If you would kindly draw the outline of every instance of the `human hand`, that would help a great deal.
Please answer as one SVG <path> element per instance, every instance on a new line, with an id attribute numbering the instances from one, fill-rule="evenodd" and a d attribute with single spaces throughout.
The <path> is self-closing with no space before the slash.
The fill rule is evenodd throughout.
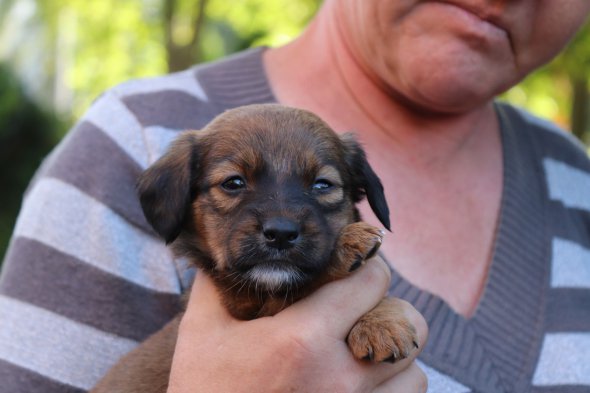
<path id="1" fill-rule="evenodd" d="M 179 393 L 199 391 L 225 392 L 280 391 L 395 392 L 414 393 L 425 392 L 427 383 L 423 373 L 414 362 L 419 350 L 413 351 L 409 357 L 394 364 L 372 364 L 354 359 L 345 341 L 347 334 L 358 319 L 377 304 L 387 291 L 390 279 L 390 270 L 381 259 L 376 258 L 347 278 L 332 282 L 272 317 L 265 317 L 250 321 L 242 321 L 232 318 L 222 305 L 212 280 L 204 274 L 197 274 L 187 309 L 180 325 L 170 379 L 169 393 Z M 417 329 L 420 348 L 424 346 L 427 335 L 427 326 L 421 315 L 410 305 L 404 302 L 404 312 Z"/>

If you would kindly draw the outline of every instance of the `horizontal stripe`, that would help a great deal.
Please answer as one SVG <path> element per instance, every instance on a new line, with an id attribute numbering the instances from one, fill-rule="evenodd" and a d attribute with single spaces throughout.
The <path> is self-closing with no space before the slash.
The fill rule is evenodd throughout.
<path id="1" fill-rule="evenodd" d="M 136 180 L 143 169 L 112 140 L 108 135 L 91 123 L 87 122 L 82 122 L 69 134 L 67 139 L 59 148 L 42 172 L 42 176 L 54 177 L 72 185 L 108 206 L 118 214 L 135 225 L 147 231 L 153 231 L 144 216 L 135 187 Z M 105 157 L 109 158 L 105 165 Z"/>
<path id="2" fill-rule="evenodd" d="M 466 393 L 472 391 L 452 378 L 430 367 L 421 361 L 417 360 L 418 365 L 426 375 L 428 380 L 428 393 Z"/>
<path id="3" fill-rule="evenodd" d="M 154 292 L 105 272 L 36 241 L 20 237 L 14 241 L 7 256 L 0 285 L 0 293 L 51 311 L 68 318 L 116 335 L 137 341 L 141 341 L 158 330 L 180 311 L 180 296 Z"/>
<path id="4" fill-rule="evenodd" d="M 566 384 L 590 386 L 590 333 L 552 333 L 545 336 L 536 370 L 533 379 L 533 384 L 539 386 L 565 385 Z"/>
<path id="5" fill-rule="evenodd" d="M 210 100 L 211 103 L 218 107 L 219 112 L 225 109 L 248 104 L 277 102 L 273 94 L 265 74 L 262 56 L 264 48 L 254 48 L 243 52 L 235 54 L 215 63 L 200 66 L 196 69 L 197 77 Z"/>
<path id="6" fill-rule="evenodd" d="M 151 93 L 164 90 L 173 90 L 180 91 L 187 94 L 192 95 L 202 101 L 207 101 L 207 97 L 195 76 L 194 68 L 184 71 L 163 76 L 141 79 L 137 79 L 125 82 L 112 89 L 119 95 L 129 95 Z"/>
<path id="7" fill-rule="evenodd" d="M 0 327 L 0 358 L 6 361 L 57 381 L 61 383 L 84 389 L 90 389 L 121 356 L 128 352 L 136 346 L 136 342 L 105 333 L 91 327 L 77 323 L 37 307 L 2 296 L 0 296 L 0 313 L 2 320 Z"/>
<path id="8" fill-rule="evenodd" d="M 4 361 L 0 360 L 0 390 L 4 392 L 17 393 L 83 393 L 87 390 L 77 388 L 54 381 L 35 372 L 25 369 Z"/>
<path id="9" fill-rule="evenodd" d="M 548 291 L 545 314 L 547 331 L 554 332 L 571 332 L 590 331 L 590 290 L 586 289 L 561 288 Z"/>
<path id="10" fill-rule="evenodd" d="M 551 287 L 590 288 L 590 250 L 585 248 L 578 244 L 568 240 L 556 238 L 553 241 L 552 267 L 551 274 Z M 590 193 L 588 197 L 590 200 Z"/>
<path id="11" fill-rule="evenodd" d="M 114 140 L 120 148 L 124 151 L 143 168 L 148 167 L 149 159 L 142 133 L 142 127 L 135 117 L 121 101 L 113 93 L 105 93 L 95 102 L 81 120 L 86 121 L 91 123 L 102 130 Z"/>
<path id="12" fill-rule="evenodd" d="M 68 184 L 56 179 L 46 178 L 40 180 L 30 192 L 25 200 L 22 212 L 17 221 L 15 236 L 33 239 L 115 276 L 156 291 L 176 294 L 180 293 L 180 285 L 171 253 L 161 241 L 142 232 L 127 222 L 107 207 Z"/>
<path id="13" fill-rule="evenodd" d="M 545 169 L 550 198 L 554 200 L 562 202 L 566 207 L 575 208 L 590 211 L 590 174 L 567 164 L 550 158 L 545 158 L 543 164 Z"/>
<path id="14" fill-rule="evenodd" d="M 218 112 L 213 107 L 191 95 L 178 91 L 167 90 L 143 94 L 128 95 L 122 98 L 124 103 L 135 116 L 143 127 L 158 126 L 174 129 L 182 130 L 191 129 L 199 129 L 206 125 Z"/>
<path id="15" fill-rule="evenodd" d="M 159 126 L 150 126 L 145 128 L 144 134 L 148 145 L 150 149 L 150 156 L 154 161 L 161 157 L 165 153 L 169 147 L 172 141 L 178 137 L 182 131 Z"/>

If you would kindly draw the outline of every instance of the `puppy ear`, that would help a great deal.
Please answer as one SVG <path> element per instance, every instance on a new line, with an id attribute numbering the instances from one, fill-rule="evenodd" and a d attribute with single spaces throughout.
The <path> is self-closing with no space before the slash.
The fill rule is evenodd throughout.
<path id="1" fill-rule="evenodd" d="M 172 242 L 179 234 L 192 202 L 192 180 L 198 164 L 197 145 L 197 138 L 194 132 L 189 131 L 177 138 L 167 152 L 144 172 L 140 176 L 136 186 L 140 201 L 145 217 L 159 235 L 165 239 L 166 243 Z"/>
<path id="2" fill-rule="evenodd" d="M 378 219 L 384 225 L 386 229 L 390 230 L 389 209 L 385 198 L 383 186 L 379 178 L 368 163 L 365 152 L 355 138 L 353 134 L 347 133 L 340 136 L 345 148 L 345 157 L 348 166 L 353 178 L 353 199 L 355 203 L 360 201 L 366 196 L 370 206 Z"/>

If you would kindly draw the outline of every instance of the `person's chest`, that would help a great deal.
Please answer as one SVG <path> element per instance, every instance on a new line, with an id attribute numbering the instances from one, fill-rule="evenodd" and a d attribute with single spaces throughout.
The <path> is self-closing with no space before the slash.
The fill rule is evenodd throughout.
<path id="1" fill-rule="evenodd" d="M 471 181 L 467 179 L 462 180 L 460 185 L 446 184 L 412 185 L 393 193 L 390 203 L 393 232 L 386 235 L 381 250 L 396 272 L 416 286 L 438 296 L 447 302 L 458 314 L 468 317 L 475 311 L 485 283 L 491 259 L 499 213 L 502 189 L 501 176 L 487 176 L 485 185 L 479 184 L 482 178 Z"/>

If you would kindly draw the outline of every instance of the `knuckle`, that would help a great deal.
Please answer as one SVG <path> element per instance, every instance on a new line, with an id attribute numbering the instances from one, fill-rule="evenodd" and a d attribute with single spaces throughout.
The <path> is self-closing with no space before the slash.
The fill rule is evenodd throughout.
<path id="1" fill-rule="evenodd" d="M 422 314 L 415 309 L 410 303 L 400 298 L 394 299 L 402 305 L 404 314 L 408 320 L 414 327 L 416 329 L 416 333 L 420 346 L 419 350 L 421 351 L 426 344 L 428 338 L 429 330 L 428 325 L 425 319 Z"/>
<path id="2" fill-rule="evenodd" d="M 316 357 L 318 336 L 317 331 L 313 326 L 306 325 L 295 329 L 290 329 L 290 331 L 278 336 L 276 345 L 279 352 L 285 355 L 281 357 L 288 360 L 294 367 L 300 365 L 304 364 L 311 358 Z"/>
<path id="3" fill-rule="evenodd" d="M 309 357 L 304 344 L 295 337 L 287 337 L 283 340 L 272 350 L 282 362 L 285 362 L 287 367 L 294 369 L 299 369 L 305 366 Z"/>
<path id="4" fill-rule="evenodd" d="M 385 291 L 388 289 L 391 279 L 391 272 L 389 268 L 386 263 L 380 258 L 373 258 L 374 260 L 366 265 L 365 276 L 366 284 L 377 287 Z"/>

